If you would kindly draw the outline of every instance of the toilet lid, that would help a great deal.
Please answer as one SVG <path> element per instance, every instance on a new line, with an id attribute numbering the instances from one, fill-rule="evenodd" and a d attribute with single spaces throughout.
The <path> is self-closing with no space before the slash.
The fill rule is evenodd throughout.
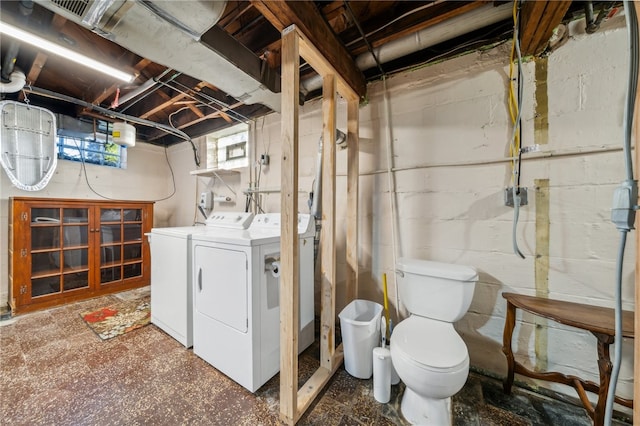
<path id="1" fill-rule="evenodd" d="M 464 342 L 454 329 L 452 324 L 413 316 L 399 323 L 393 331 L 391 341 L 396 350 L 400 352 L 415 363 L 431 368 L 442 369 L 449 369 L 465 363 L 468 358 L 468 351 Z"/>

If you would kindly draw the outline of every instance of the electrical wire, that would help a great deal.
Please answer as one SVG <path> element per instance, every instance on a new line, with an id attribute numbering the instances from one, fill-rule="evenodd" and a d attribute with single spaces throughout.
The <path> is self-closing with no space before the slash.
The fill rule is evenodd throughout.
<path id="1" fill-rule="evenodd" d="M 119 201 L 122 199 L 112 198 L 104 195 L 98 192 L 91 184 L 88 178 L 88 174 L 86 170 L 86 163 L 84 159 L 84 150 L 79 146 L 77 138 L 71 138 L 76 146 L 80 155 L 81 167 L 84 175 L 85 181 L 89 189 L 95 194 L 100 197 L 104 199 L 115 201 Z M 175 177 L 174 172 L 169 160 L 167 152 L 167 148 L 165 146 L 164 150 L 165 156 L 171 175 L 173 188 L 171 194 L 162 198 L 149 200 L 144 201 L 156 202 L 163 201 L 168 199 L 172 197 L 176 192 L 176 188 Z"/>
<path id="2" fill-rule="evenodd" d="M 522 72 L 522 61 L 519 38 L 519 16 L 520 12 L 519 1 L 514 1 L 513 12 L 513 21 L 514 25 L 513 34 L 513 40 L 509 64 L 509 89 L 508 104 L 510 116 L 512 120 L 512 132 L 509 147 L 510 151 L 510 155 L 513 159 L 511 163 L 511 168 L 512 196 L 514 208 L 514 213 L 512 235 L 513 252 L 524 260 L 525 257 L 518 247 L 517 238 L 517 227 L 519 219 L 519 212 L 521 203 L 520 186 L 521 154 L 520 144 L 522 101 L 523 97 Z M 517 77 L 514 77 L 514 61 L 517 61 Z M 515 94 L 514 86 L 517 82 L 517 94 Z"/>
<path id="3" fill-rule="evenodd" d="M 149 120 L 143 119 L 107 109 L 73 97 L 55 92 L 45 89 L 33 87 L 29 87 L 27 91 L 34 94 L 61 100 L 79 105 L 89 109 L 94 110 L 102 114 L 106 117 L 117 118 L 160 130 L 184 140 L 190 142 L 194 153 L 194 158 L 196 166 L 200 167 L 200 158 L 197 148 L 190 137 L 184 132 L 171 126 L 153 122 Z"/>

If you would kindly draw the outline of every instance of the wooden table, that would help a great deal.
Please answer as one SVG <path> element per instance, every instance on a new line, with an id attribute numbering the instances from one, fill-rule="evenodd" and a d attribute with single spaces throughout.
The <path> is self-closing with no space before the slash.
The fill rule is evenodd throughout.
<path id="1" fill-rule="evenodd" d="M 595 426 L 603 425 L 609 382 L 613 366 L 609 354 L 609 346 L 615 341 L 615 328 L 614 309 L 523 295 L 512 293 L 501 294 L 507 301 L 507 312 L 503 337 L 503 351 L 506 356 L 508 364 L 508 373 L 503 385 L 505 393 L 510 394 L 515 373 L 541 380 L 545 380 L 560 383 L 574 387 L 578 393 L 581 401 L 594 422 Z M 553 320 L 559 323 L 589 331 L 596 337 L 600 384 L 584 380 L 578 377 L 557 372 L 536 372 L 528 369 L 515 360 L 512 349 L 512 335 L 515 327 L 516 311 L 517 307 L 535 315 Z M 629 311 L 623 311 L 623 337 L 634 338 L 634 313 Z M 633 408 L 633 400 L 621 398 L 616 395 L 615 402 L 627 407 Z M 587 396 L 586 391 L 598 394 L 598 399 L 594 408 Z"/>

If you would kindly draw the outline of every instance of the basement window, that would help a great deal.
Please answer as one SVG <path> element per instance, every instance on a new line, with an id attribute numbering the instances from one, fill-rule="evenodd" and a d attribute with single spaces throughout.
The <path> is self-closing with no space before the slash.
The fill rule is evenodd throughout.
<path id="1" fill-rule="evenodd" d="M 248 144 L 249 134 L 248 125 L 244 124 L 240 124 L 235 126 L 212 133 L 206 136 L 207 154 L 207 161 L 206 165 L 207 169 L 231 169 L 245 167 L 249 166 Z"/>
<path id="2" fill-rule="evenodd" d="M 59 129 L 57 142 L 58 158 L 66 160 L 82 162 L 91 164 L 126 169 L 127 159 L 126 147 L 115 144 L 111 141 L 111 123 L 100 122 L 94 133 L 90 134 Z"/>

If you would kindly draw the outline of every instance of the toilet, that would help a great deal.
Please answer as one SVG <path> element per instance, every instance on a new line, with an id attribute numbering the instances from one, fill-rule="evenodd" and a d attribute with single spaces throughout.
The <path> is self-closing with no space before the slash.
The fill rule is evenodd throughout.
<path id="1" fill-rule="evenodd" d="M 469 359 L 467 347 L 452 325 L 465 314 L 470 305 L 478 275 L 476 269 L 466 266 L 416 259 L 400 258 L 397 263 L 397 284 L 400 298 L 410 315 L 393 329 L 390 348 L 393 366 L 406 387 L 401 404 L 401 411 L 406 420 L 413 424 L 441 426 L 452 425 L 451 397 L 461 389 L 466 381 L 469 369 Z"/>

